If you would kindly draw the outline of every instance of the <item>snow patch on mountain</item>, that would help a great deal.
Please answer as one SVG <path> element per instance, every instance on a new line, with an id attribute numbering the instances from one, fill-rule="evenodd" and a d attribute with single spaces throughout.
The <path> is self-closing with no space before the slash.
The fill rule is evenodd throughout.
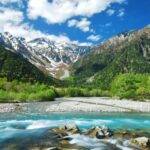
<path id="1" fill-rule="evenodd" d="M 84 46 L 80 46 L 73 44 L 67 43 L 63 43 L 65 42 L 60 43 L 44 38 L 38 38 L 28 42 L 23 38 L 21 37 L 15 37 L 10 34 L 11 33 L 6 32 L 2 34 L 0 34 L 0 44 L 4 46 L 6 48 L 16 53 L 20 54 L 25 58 L 44 72 L 53 76 L 53 77 L 60 78 L 68 77 L 69 75 L 69 65 L 75 62 L 81 57 L 86 54 L 90 52 L 92 48 L 90 47 Z"/>

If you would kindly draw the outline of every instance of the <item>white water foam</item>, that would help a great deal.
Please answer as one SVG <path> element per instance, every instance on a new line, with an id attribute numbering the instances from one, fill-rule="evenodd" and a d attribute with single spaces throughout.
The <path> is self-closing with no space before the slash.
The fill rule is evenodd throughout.
<path id="1" fill-rule="evenodd" d="M 74 135 L 69 136 L 72 140 L 71 139 L 70 144 L 78 144 L 76 145 L 81 146 L 93 149 L 94 148 L 98 148 L 96 147 L 100 148 L 103 148 L 107 146 L 107 145 L 101 142 L 99 142 L 101 141 L 95 138 L 90 138 L 90 137 L 78 134 L 76 134 Z"/>
<path id="2" fill-rule="evenodd" d="M 118 148 L 122 150 L 132 150 L 134 149 L 127 146 L 129 145 L 124 145 L 124 144 L 122 145 L 118 142 L 121 140 L 115 139 L 101 139 L 91 138 L 87 136 L 78 134 L 74 134 L 76 135 L 72 135 L 68 136 L 72 139 L 70 142 L 70 144 L 77 144 L 79 146 L 84 146 L 82 147 L 90 148 L 92 150 L 102 150 L 107 148 L 108 144 L 111 144 L 116 146 L 116 148 Z"/>
<path id="3" fill-rule="evenodd" d="M 28 126 L 26 129 L 36 129 L 41 128 L 54 127 L 62 125 L 71 124 L 75 124 L 80 127 L 80 126 L 84 126 L 89 127 L 99 125 L 104 126 L 112 123 L 112 121 L 110 120 L 95 120 L 97 119 L 91 120 L 83 120 L 79 119 L 81 120 L 74 119 L 70 120 L 69 119 L 67 120 L 45 120 L 31 121 L 33 122 L 29 125 Z"/>
<path id="4" fill-rule="evenodd" d="M 139 121 L 132 119 L 127 119 L 123 120 L 121 119 L 117 120 L 97 119 L 63 119 L 61 120 L 19 120 L 13 120 L 2 122 L 0 122 L 0 129 L 3 129 L 9 127 L 16 128 L 20 126 L 24 127 L 26 129 L 31 129 L 46 128 L 50 127 L 49 128 L 58 126 L 68 124 L 75 124 L 80 127 L 84 127 L 88 128 L 94 126 L 108 126 L 112 128 L 113 127 L 117 127 L 119 124 L 120 128 L 123 124 L 124 127 L 126 123 L 129 124 L 129 122 L 133 125 L 138 124 L 139 127 Z M 149 123 L 149 121 L 147 120 L 145 120 L 142 125 L 148 125 Z M 118 122 L 117 124 L 115 123 Z"/>
<path id="5" fill-rule="evenodd" d="M 33 121 L 35 122 L 31 122 L 33 123 L 29 125 L 26 129 L 30 129 L 28 130 L 35 129 L 43 128 L 52 127 L 56 125 L 55 123 L 57 122 L 45 121 Z"/>

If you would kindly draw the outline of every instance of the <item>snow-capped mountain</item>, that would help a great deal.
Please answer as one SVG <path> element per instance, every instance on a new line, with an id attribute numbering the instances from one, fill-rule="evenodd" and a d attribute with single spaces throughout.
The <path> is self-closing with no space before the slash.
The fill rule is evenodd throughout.
<path id="1" fill-rule="evenodd" d="M 63 78 L 69 75 L 69 71 L 68 71 L 70 64 L 76 62 L 79 58 L 88 53 L 91 51 L 91 47 L 83 46 L 79 46 L 74 44 L 62 43 L 58 43 L 45 38 L 38 38 L 28 42 L 23 38 L 19 37 L 15 37 L 8 33 L 8 32 L 4 32 L 6 33 L 0 34 L 0 44 L 2 45 L 9 50 L 10 50 L 16 53 L 19 53 L 33 64 L 46 73 L 50 74 L 54 77 L 59 78 Z"/>

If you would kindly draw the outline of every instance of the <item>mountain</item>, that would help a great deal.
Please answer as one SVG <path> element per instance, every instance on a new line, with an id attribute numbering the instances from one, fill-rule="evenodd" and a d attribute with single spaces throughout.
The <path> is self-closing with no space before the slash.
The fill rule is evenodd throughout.
<path id="1" fill-rule="evenodd" d="M 0 34 L 0 45 L 4 47 L 4 49 L 20 56 L 26 60 L 30 64 L 32 64 L 42 71 L 43 75 L 50 75 L 56 78 L 62 79 L 69 76 L 70 70 L 72 75 L 76 81 L 75 84 L 82 85 L 88 85 L 99 86 L 103 88 L 108 88 L 111 82 L 115 76 L 121 73 L 131 73 L 129 72 L 138 73 L 150 73 L 150 27 L 146 27 L 140 30 L 137 30 L 121 33 L 116 36 L 109 39 L 109 40 L 98 46 L 91 47 L 83 46 L 78 46 L 74 44 L 65 43 L 61 43 L 55 42 L 45 38 L 38 38 L 28 42 L 23 38 L 19 37 L 15 37 L 8 33 Z"/>
<path id="2" fill-rule="evenodd" d="M 49 76 L 47 76 L 41 71 L 33 65 L 26 59 L 21 55 L 19 53 L 15 53 L 8 50 L 1 46 L 0 47 L 0 77 L 4 77 L 7 78 L 8 81 L 16 80 L 28 82 L 39 82 L 48 84 L 52 85 L 56 83 L 56 80 Z"/>
<path id="3" fill-rule="evenodd" d="M 27 42 L 24 38 L 16 37 L 13 36 L 7 32 L 6 33 L 0 34 L 0 45 L 4 46 L 7 49 L 12 51 L 13 52 L 21 54 L 21 55 L 45 73 L 51 75 L 56 78 L 62 78 L 69 75 L 69 65 L 75 62 L 81 57 L 91 51 L 91 47 L 83 46 L 78 46 L 74 44 L 65 43 L 61 43 L 55 42 L 45 38 L 38 38 Z"/>
<path id="4" fill-rule="evenodd" d="M 109 86 L 111 82 L 115 76 L 121 73 L 150 73 L 150 28 L 146 26 L 146 28 L 140 30 L 123 33 L 111 38 L 106 42 L 101 45 L 94 48 L 91 53 L 87 54 L 86 57 L 81 58 L 77 62 L 72 65 L 72 75 L 76 77 L 78 82 L 81 84 L 81 82 L 92 85 L 92 82 L 94 86 L 99 86 L 103 88 L 109 88 Z"/>

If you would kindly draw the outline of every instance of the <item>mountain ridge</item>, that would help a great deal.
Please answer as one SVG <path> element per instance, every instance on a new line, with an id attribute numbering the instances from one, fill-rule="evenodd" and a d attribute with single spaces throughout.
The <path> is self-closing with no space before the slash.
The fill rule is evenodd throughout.
<path id="1" fill-rule="evenodd" d="M 57 80 L 51 77 L 46 75 L 35 66 L 32 64 L 26 59 L 21 55 L 18 53 L 11 52 L 10 50 L 6 50 L 4 47 L 0 46 L 0 76 L 1 78 L 5 78 L 8 80 L 6 81 L 11 81 L 15 80 L 25 82 L 29 82 L 34 83 L 38 82 L 47 84 L 51 85 L 55 84 Z"/>
<path id="2" fill-rule="evenodd" d="M 138 56 L 143 57 L 143 63 L 145 58 L 149 63 L 150 55 L 150 48 L 149 44 L 150 34 L 150 30 L 149 26 L 139 30 L 134 30 L 127 32 L 119 34 L 109 39 L 101 45 L 97 46 L 88 47 L 84 46 L 78 46 L 74 44 L 64 43 L 60 43 L 44 38 L 37 38 L 33 40 L 27 42 L 24 38 L 19 37 L 15 37 L 8 33 L 0 34 L 0 44 L 5 47 L 5 49 L 12 51 L 12 52 L 20 54 L 31 63 L 41 70 L 45 74 L 50 75 L 56 78 L 63 79 L 70 76 L 70 71 L 73 76 L 78 76 L 81 78 L 86 78 L 88 82 L 95 77 L 103 70 L 105 71 L 108 66 L 112 66 L 112 64 L 115 58 L 119 59 L 120 55 L 124 55 L 122 59 L 128 58 L 127 54 L 123 54 L 126 48 L 130 47 L 130 45 L 134 45 L 131 50 L 127 50 L 132 54 L 132 50 L 136 56 L 136 50 L 134 51 L 135 48 L 140 50 Z M 129 64 L 133 64 L 130 61 Z M 146 40 L 146 44 L 144 43 Z M 140 45 L 138 46 L 138 42 Z M 125 68 L 124 66 L 121 67 Z"/>
<path id="3" fill-rule="evenodd" d="M 107 88 L 115 76 L 121 73 L 150 73 L 150 28 L 147 27 L 140 30 L 134 31 L 125 35 L 121 34 L 120 36 L 116 36 L 110 39 L 106 42 L 103 44 L 99 46 L 94 48 L 94 49 L 91 53 L 80 59 L 75 63 L 72 66 L 72 75 L 79 80 L 81 80 L 79 82 L 87 83 L 88 82 L 95 84 L 93 85 L 102 86 L 103 88 Z"/>
<path id="4" fill-rule="evenodd" d="M 28 42 L 23 38 L 13 36 L 7 32 L 0 34 L 0 44 L 6 48 L 7 49 L 13 51 L 11 52 L 19 53 L 25 58 L 29 60 L 29 61 L 45 73 L 51 75 L 56 78 L 60 78 L 64 75 L 66 70 L 68 70 L 69 66 L 70 63 L 74 63 L 76 61 L 82 56 L 90 52 L 91 48 L 91 47 L 82 46 L 78 46 L 74 44 L 62 43 L 58 43 L 45 38 L 38 38 Z"/>

